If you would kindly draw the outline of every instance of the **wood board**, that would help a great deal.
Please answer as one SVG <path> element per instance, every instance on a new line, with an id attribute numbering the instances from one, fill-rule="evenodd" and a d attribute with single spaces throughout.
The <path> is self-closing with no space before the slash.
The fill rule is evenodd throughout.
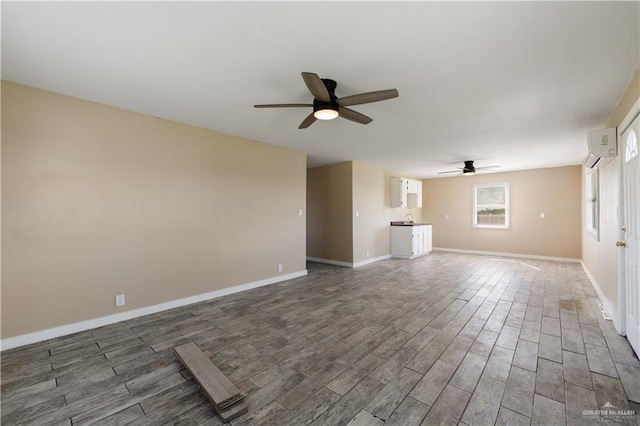
<path id="1" fill-rule="evenodd" d="M 190 372 L 197 383 L 202 393 L 210 400 L 221 419 L 226 422 L 247 412 L 247 408 L 244 398 L 235 385 L 229 381 L 226 377 L 194 342 L 190 342 L 176 347 L 175 346 L 174 350 L 178 358 Z"/>

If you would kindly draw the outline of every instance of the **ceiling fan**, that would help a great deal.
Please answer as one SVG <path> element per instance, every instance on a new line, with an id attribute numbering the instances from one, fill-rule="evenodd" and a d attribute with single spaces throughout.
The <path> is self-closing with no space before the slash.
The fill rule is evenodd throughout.
<path id="1" fill-rule="evenodd" d="M 398 97 L 398 91 L 394 89 L 376 91 L 347 96 L 340 98 L 336 98 L 335 91 L 337 85 L 336 81 L 329 79 L 321 79 L 316 73 L 302 72 L 302 77 L 314 99 L 312 104 L 268 104 L 254 105 L 255 108 L 279 108 L 302 107 L 313 107 L 313 112 L 306 117 L 299 126 L 300 130 L 308 127 L 318 119 L 323 120 L 330 120 L 339 116 L 346 119 L 362 124 L 367 124 L 371 122 L 372 118 L 346 107 L 349 106 L 376 102 Z"/>
<path id="2" fill-rule="evenodd" d="M 498 168 L 501 166 L 494 165 L 492 166 L 474 167 L 474 160 L 468 160 L 464 162 L 464 167 L 458 167 L 457 170 L 439 172 L 438 174 L 444 174 L 457 173 L 460 175 L 472 175 L 476 173 L 476 171 L 482 171 L 484 170 L 489 171 L 494 171 L 492 170 Z"/>

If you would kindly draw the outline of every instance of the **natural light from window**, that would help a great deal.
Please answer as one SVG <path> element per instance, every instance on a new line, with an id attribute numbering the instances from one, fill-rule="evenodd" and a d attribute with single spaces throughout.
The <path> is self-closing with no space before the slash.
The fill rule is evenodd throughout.
<path id="1" fill-rule="evenodd" d="M 625 162 L 628 163 L 638 155 L 638 147 L 637 138 L 635 133 L 632 129 L 627 138 L 626 147 L 625 158 Z"/>
<path id="2" fill-rule="evenodd" d="M 585 225 L 587 231 L 598 237 L 599 219 L 598 180 L 598 169 L 594 169 L 586 173 L 585 190 L 586 198 Z"/>
<path id="3" fill-rule="evenodd" d="M 492 184 L 474 185 L 474 213 L 473 226 L 479 228 L 493 228 L 504 229 L 509 228 L 509 186 L 506 182 L 499 184 Z"/>

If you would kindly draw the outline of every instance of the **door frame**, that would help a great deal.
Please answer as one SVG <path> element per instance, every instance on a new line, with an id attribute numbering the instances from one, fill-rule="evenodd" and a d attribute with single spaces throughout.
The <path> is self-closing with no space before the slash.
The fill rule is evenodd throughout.
<path id="1" fill-rule="evenodd" d="M 619 217 L 619 224 L 625 224 L 624 209 L 624 169 L 625 165 L 624 158 L 624 154 L 626 146 L 624 140 L 622 140 L 622 135 L 636 118 L 640 115 L 640 98 L 638 98 L 618 127 L 617 132 L 619 171 L 619 203 L 618 207 Z M 626 335 L 626 276 L 625 272 L 626 250 L 620 249 L 618 257 L 618 308 L 617 317 L 619 326 L 618 331 L 620 335 Z M 620 225 L 618 232 L 618 241 L 624 241 L 626 237 L 625 232 L 623 232 Z"/>

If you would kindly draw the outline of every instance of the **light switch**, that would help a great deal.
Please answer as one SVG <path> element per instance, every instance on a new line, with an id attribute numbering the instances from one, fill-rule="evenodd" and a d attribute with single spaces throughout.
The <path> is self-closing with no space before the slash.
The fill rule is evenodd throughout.
<path id="1" fill-rule="evenodd" d="M 545 213 L 540 213 L 540 217 L 541 219 L 545 218 Z"/>
<path id="2" fill-rule="evenodd" d="M 447 215 L 449 214 L 445 215 L 445 219 L 448 220 L 449 219 L 449 215 Z"/>
<path id="3" fill-rule="evenodd" d="M 355 216 L 358 217 L 359 215 L 359 210 L 355 210 Z"/>

